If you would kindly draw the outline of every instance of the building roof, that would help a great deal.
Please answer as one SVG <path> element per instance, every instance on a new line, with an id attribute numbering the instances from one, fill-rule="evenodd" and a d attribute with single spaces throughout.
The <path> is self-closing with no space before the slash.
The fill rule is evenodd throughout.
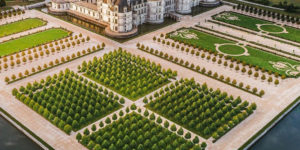
<path id="1" fill-rule="evenodd" d="M 97 11 L 97 5 L 95 4 L 89 3 L 82 1 L 76 1 L 78 2 L 74 2 L 74 4 L 84 7 L 88 8 L 89 9 Z"/>

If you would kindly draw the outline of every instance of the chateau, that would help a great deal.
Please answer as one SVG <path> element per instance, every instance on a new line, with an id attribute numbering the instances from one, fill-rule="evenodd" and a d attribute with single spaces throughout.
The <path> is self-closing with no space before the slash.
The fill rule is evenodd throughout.
<path id="1" fill-rule="evenodd" d="M 82 17 L 86 19 L 89 19 L 106 25 L 105 33 L 112 36 L 129 36 L 137 33 L 137 26 L 144 23 L 152 23 L 156 24 L 164 22 L 164 17 L 176 14 L 187 14 L 191 13 L 191 8 L 198 5 L 207 6 L 213 6 L 219 4 L 219 0 L 89 0 L 85 1 L 77 0 L 52 0 L 49 8 L 50 12 L 54 12 L 59 13 L 68 12 Z"/>

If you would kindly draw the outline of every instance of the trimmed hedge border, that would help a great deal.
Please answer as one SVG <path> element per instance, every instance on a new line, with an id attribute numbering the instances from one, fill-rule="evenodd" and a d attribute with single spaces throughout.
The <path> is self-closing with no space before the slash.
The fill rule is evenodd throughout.
<path id="1" fill-rule="evenodd" d="M 209 28 L 197 25 L 195 26 L 199 28 L 200 28 L 214 32 L 227 36 L 237 39 L 247 42 L 261 46 L 266 48 L 271 49 L 275 51 L 276 51 L 289 55 L 294 56 L 300 58 L 300 55 L 293 54 L 288 52 L 284 51 L 268 46 L 258 43 L 251 41 L 247 41 L 241 38 L 234 36 L 233 36 L 229 34 L 218 31 L 213 30 Z M 297 61 L 300 61 L 294 58 L 289 57 L 274 53 L 275 52 L 266 51 L 269 53 L 271 53 L 279 56 L 284 57 Z M 249 47 L 253 47 L 255 46 L 251 46 Z M 261 50 L 263 49 L 259 48 L 257 49 L 261 49 Z"/>
<path id="2" fill-rule="evenodd" d="M 46 43 L 40 44 L 39 46 L 39 44 L 25 49 L 9 54 L 0 56 L 0 58 L 5 57 L 16 54 L 17 53 L 19 53 L 23 51 L 29 50 L 29 49 L 44 45 L 57 41 L 62 40 L 60 39 L 70 38 L 68 37 L 72 36 L 73 32 L 61 27 L 52 27 L 44 30 L 40 30 L 36 32 L 31 34 L 25 35 L 15 38 L 4 41 L 1 42 L 3 43 L 9 41 L 14 40 L 30 35 L 36 34 L 47 30 L 54 29 L 62 29 L 68 32 L 68 36 L 66 36 L 56 40 L 50 41 Z"/>
<path id="3" fill-rule="evenodd" d="M 54 65 L 43 70 L 38 71 L 31 74 L 27 76 L 24 76 L 15 80 L 7 82 L 7 84 L 10 84 L 23 79 L 34 75 L 47 70 L 51 69 L 60 65 L 63 65 L 64 64 L 80 58 L 90 54 L 92 54 L 99 51 L 103 50 L 105 48 L 101 48 L 99 49 L 98 49 L 89 53 L 83 54 L 85 55 L 81 55 L 78 57 L 74 57 L 76 58 L 71 59 L 68 61 L 67 61 Z"/>
<path id="4" fill-rule="evenodd" d="M 299 96 L 290 104 L 283 110 L 277 115 L 268 123 L 254 135 L 240 147 L 239 146 L 238 150 L 243 150 L 250 147 L 251 146 L 257 141 L 261 138 L 259 137 L 262 136 L 268 132 L 271 129 L 282 119 L 296 106 L 300 103 L 300 96 Z"/>
<path id="5" fill-rule="evenodd" d="M 46 26 L 48 23 L 49 22 L 41 18 L 35 17 L 34 18 L 28 17 L 30 18 L 26 18 L 19 20 L 15 21 L 4 24 L 3 24 L 0 26 L 7 25 L 18 22 L 23 21 L 27 19 L 38 19 L 44 22 L 44 24 L 43 25 L 32 28 L 30 28 L 26 30 L 24 30 L 17 32 L 2 36 L 0 36 L 0 38 L 8 36 L 15 34 L 16 34 L 27 31 L 41 27 Z"/>
<path id="6" fill-rule="evenodd" d="M 0 107 L 0 112 L 4 113 L 4 114 L 16 123 L 16 124 L 22 128 L 33 137 L 42 144 L 50 150 L 54 150 L 54 148 L 52 147 L 42 139 L 38 136 L 25 126 L 16 119 L 3 109 Z"/>
<path id="7" fill-rule="evenodd" d="M 162 56 L 151 53 L 138 47 L 139 50 L 143 51 L 158 57 L 168 61 L 176 64 L 183 67 L 193 71 L 201 74 L 211 78 L 217 80 L 226 84 L 234 87 L 244 91 L 248 93 L 252 94 L 259 97 L 262 97 L 262 95 L 257 94 L 242 88 L 233 84 L 226 82 L 222 80 L 209 75 L 196 70 L 191 68 L 184 65 L 182 65 L 179 63 L 171 61 L 167 59 Z"/>

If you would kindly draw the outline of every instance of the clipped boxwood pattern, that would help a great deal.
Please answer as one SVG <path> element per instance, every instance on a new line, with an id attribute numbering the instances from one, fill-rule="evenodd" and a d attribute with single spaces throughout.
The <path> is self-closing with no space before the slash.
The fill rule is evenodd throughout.
<path id="1" fill-rule="evenodd" d="M 184 138 L 180 137 L 152 121 L 149 120 L 134 112 L 133 112 L 123 117 L 109 125 L 108 125 L 89 135 L 84 135 L 80 141 L 81 144 L 85 145 L 88 149 L 101 150 L 105 149 L 126 150 L 134 150 L 132 149 L 141 150 L 149 149 L 158 150 L 173 150 L 177 149 L 184 150 L 201 150 L 200 146 L 194 144 L 190 141 L 185 140 Z"/>
<path id="2" fill-rule="evenodd" d="M 13 90 L 13 94 L 18 99 L 43 116 L 50 121 L 55 125 L 66 132 L 66 133 L 70 133 L 72 130 L 76 131 L 90 123 L 101 118 L 110 113 L 120 108 L 121 106 L 117 101 L 119 98 L 112 93 L 105 90 L 101 87 L 99 87 L 95 84 L 67 69 L 65 72 L 61 71 L 57 76 L 56 74 L 52 77 L 48 76 L 45 80 L 41 80 L 41 82 L 28 83 L 26 87 L 21 86 L 19 90 L 15 89 Z"/>
<path id="3" fill-rule="evenodd" d="M 141 97 L 162 86 L 170 82 L 169 78 L 176 76 L 176 72 L 173 72 L 169 69 L 166 71 L 162 69 L 160 65 L 156 65 L 155 63 L 133 55 L 125 51 L 120 50 L 108 53 L 110 54 L 104 54 L 103 58 L 95 59 L 92 61 L 87 62 L 83 62 L 80 68 L 80 72 L 84 72 L 84 75 L 88 77 L 125 96 L 132 100 L 136 100 Z"/>
<path id="4" fill-rule="evenodd" d="M 201 85 L 197 83 L 192 79 L 190 80 L 186 79 L 186 80 L 181 79 L 179 82 L 177 81 L 164 89 L 164 91 L 159 93 L 155 93 L 156 100 L 150 102 L 146 107 L 177 123 L 182 126 L 205 138 L 209 138 L 211 135 L 215 139 L 217 139 L 223 135 L 228 131 L 247 117 L 251 114 L 256 107 L 254 103 L 248 106 L 250 104 L 246 101 L 242 102 L 243 101 L 239 97 L 235 99 L 231 96 L 228 96 L 226 92 L 222 92 L 218 89 L 214 91 L 213 89 L 209 89 L 206 84 Z"/>

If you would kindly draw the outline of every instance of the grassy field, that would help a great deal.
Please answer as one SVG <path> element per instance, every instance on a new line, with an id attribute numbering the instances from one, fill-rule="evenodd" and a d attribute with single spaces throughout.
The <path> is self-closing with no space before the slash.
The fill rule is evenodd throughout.
<path id="1" fill-rule="evenodd" d="M 1 25 L 0 28 L 0 37 L 2 37 L 13 34 L 21 32 L 27 30 L 39 27 L 47 24 L 48 23 L 40 19 L 36 18 L 29 18 L 27 19 L 26 19 L 14 22 L 7 24 Z"/>
<path id="2" fill-rule="evenodd" d="M 256 18 L 251 17 L 244 15 L 232 12 L 223 12 L 213 17 L 213 19 L 223 22 L 238 26 L 252 30 L 257 31 L 261 31 L 257 28 L 256 24 L 273 24 L 273 22 L 268 22 L 270 21 L 263 20 Z M 292 28 L 294 27 L 284 26 L 286 29 L 288 33 L 272 34 L 273 33 L 268 34 L 274 36 L 281 38 L 292 41 L 299 42 L 300 44 L 300 29 Z M 263 29 L 265 29 L 270 32 L 279 31 L 277 30 L 281 31 L 281 28 L 277 26 L 272 26 L 268 25 L 270 26 L 263 26 L 262 30 Z"/>
<path id="3" fill-rule="evenodd" d="M 227 54 L 231 54 L 236 55 L 241 54 L 245 51 L 244 50 L 242 47 L 233 45 L 224 45 L 220 47 L 219 46 L 219 50 L 222 52 Z"/>
<path id="4" fill-rule="evenodd" d="M 271 70 L 271 71 L 286 75 L 287 77 L 291 77 L 291 75 L 287 74 L 286 71 L 280 70 L 273 68 L 269 61 L 278 62 L 286 62 L 291 64 L 292 65 L 300 65 L 300 63 L 289 59 L 272 54 L 264 51 L 260 50 L 247 46 L 246 47 L 247 49 L 249 54 L 248 56 L 242 55 L 244 56 L 231 56 L 241 61 L 245 61 L 246 63 L 251 64 L 255 66 L 258 66 L 267 70 Z M 185 38 L 179 34 L 175 35 L 174 32 L 169 33 L 169 37 L 172 39 L 188 43 L 190 44 L 199 46 L 205 49 L 211 50 L 215 52 L 216 48 L 215 44 L 230 43 L 235 43 L 232 41 L 226 40 L 213 35 L 207 34 L 195 29 L 181 29 L 177 31 L 184 30 L 188 30 L 188 33 L 186 31 L 185 34 L 190 34 L 191 35 L 192 35 L 197 38 L 191 38 L 189 39 Z M 237 48 L 237 46 L 233 45 L 230 45 L 226 46 L 222 46 L 221 52 L 228 52 L 227 54 L 231 51 L 233 51 L 229 53 L 232 54 L 241 53 L 241 49 Z"/>
<path id="5" fill-rule="evenodd" d="M 32 34 L 25 36 L 12 40 L 6 41 L 7 42 L 0 43 L 0 56 L 6 55 L 23 50 L 27 48 L 29 48 L 43 44 L 56 40 L 63 38 L 69 35 L 70 32 L 63 29 L 57 28 L 53 28 L 44 31 Z"/>

